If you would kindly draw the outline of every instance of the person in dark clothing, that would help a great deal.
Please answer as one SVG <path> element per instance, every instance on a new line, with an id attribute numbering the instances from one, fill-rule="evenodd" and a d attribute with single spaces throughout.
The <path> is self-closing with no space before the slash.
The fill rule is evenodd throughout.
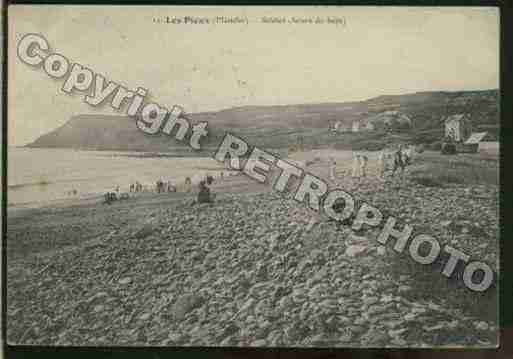
<path id="1" fill-rule="evenodd" d="M 207 185 L 211 185 L 214 181 L 214 179 L 211 175 L 207 175 L 206 180 Z"/>
<path id="2" fill-rule="evenodd" d="M 199 191 L 197 197 L 197 203 L 211 203 L 212 201 L 210 190 L 207 185 L 205 181 L 201 181 L 199 184 Z"/>

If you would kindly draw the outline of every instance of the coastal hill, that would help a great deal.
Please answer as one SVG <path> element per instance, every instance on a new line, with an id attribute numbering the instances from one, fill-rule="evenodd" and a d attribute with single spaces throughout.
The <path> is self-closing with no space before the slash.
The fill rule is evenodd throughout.
<path id="1" fill-rule="evenodd" d="M 471 112 L 474 129 L 488 131 L 497 137 L 500 122 L 498 112 L 499 95 L 498 90 L 479 91 L 447 92 L 422 92 L 410 94 L 381 96 L 360 102 L 306 104 L 275 106 L 247 106 L 227 109 L 215 112 L 205 112 L 185 115 L 194 123 L 202 121 L 208 121 L 209 136 L 203 144 L 205 148 L 217 144 L 227 131 L 243 137 L 253 145 L 269 148 L 286 148 L 298 143 L 307 148 L 334 146 L 338 148 L 365 147 L 373 148 L 399 139 L 420 143 L 431 144 L 440 140 L 443 134 L 441 118 L 446 115 Z M 62 126 L 38 138 L 26 146 L 33 148 L 67 148 L 97 150 L 139 151 L 158 152 L 172 152 L 180 148 L 184 151 L 193 151 L 171 137 L 159 134 L 153 136 L 147 135 L 138 130 L 133 119 L 119 115 L 79 115 L 73 117 Z M 350 125 L 353 121 L 380 118 L 379 114 L 386 111 L 397 111 L 411 119 L 411 126 L 384 133 L 378 130 L 353 133 L 335 133 L 331 129 L 336 122 Z"/>

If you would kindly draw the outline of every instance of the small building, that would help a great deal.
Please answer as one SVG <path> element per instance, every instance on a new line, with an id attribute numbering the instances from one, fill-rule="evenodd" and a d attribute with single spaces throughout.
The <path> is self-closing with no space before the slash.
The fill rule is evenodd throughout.
<path id="1" fill-rule="evenodd" d="M 466 115 L 464 114 L 457 114 L 455 115 L 449 116 L 444 120 L 445 126 L 445 136 L 449 138 L 458 143 L 461 143 L 468 139 L 472 131 L 471 124 Z"/>
<path id="2" fill-rule="evenodd" d="M 352 132 L 369 131 L 371 131 L 375 130 L 375 128 L 374 124 L 370 121 L 362 119 L 358 120 L 355 120 L 352 122 L 351 129 Z"/>
<path id="3" fill-rule="evenodd" d="M 477 132 L 471 134 L 469 138 L 465 141 L 461 147 L 461 152 L 476 153 L 484 153 L 499 154 L 499 142 L 494 139 L 488 132 Z"/>
<path id="4" fill-rule="evenodd" d="M 332 129 L 333 132 L 350 132 L 351 130 L 351 125 L 342 121 L 338 120 L 334 125 Z"/>
<path id="5" fill-rule="evenodd" d="M 410 117 L 403 113 L 397 110 L 387 110 L 373 115 L 368 117 L 364 120 L 361 120 L 366 124 L 365 126 L 367 130 L 384 129 L 395 129 L 411 127 L 412 125 L 412 121 Z"/>

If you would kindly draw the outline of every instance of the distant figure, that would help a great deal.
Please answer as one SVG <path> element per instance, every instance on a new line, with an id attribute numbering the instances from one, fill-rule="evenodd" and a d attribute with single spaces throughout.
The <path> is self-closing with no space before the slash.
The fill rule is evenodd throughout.
<path id="1" fill-rule="evenodd" d="M 130 192 L 134 192 L 135 188 L 135 186 L 132 182 L 130 185 Z"/>
<path id="2" fill-rule="evenodd" d="M 361 155 L 360 158 L 360 173 L 362 177 L 366 177 L 367 171 L 368 157 L 365 155 Z"/>
<path id="3" fill-rule="evenodd" d="M 363 176 L 366 176 L 366 168 L 368 160 L 367 156 L 360 154 L 356 154 L 353 159 L 352 172 L 352 177 L 355 178 L 359 178 Z"/>
<path id="4" fill-rule="evenodd" d="M 329 172 L 330 179 L 331 181 L 335 181 L 336 179 L 336 162 L 334 158 L 332 157 L 330 157 L 330 161 Z"/>
<path id="5" fill-rule="evenodd" d="M 206 181 L 200 181 L 199 186 L 199 191 L 197 197 L 197 203 L 201 204 L 202 203 L 211 203 L 212 201 L 210 190 L 208 186 L 207 185 Z"/>
<path id="6" fill-rule="evenodd" d="M 192 188 L 192 182 L 190 178 L 191 177 L 186 177 L 184 184 L 184 192 L 189 193 L 191 192 Z"/>
<path id="7" fill-rule="evenodd" d="M 117 200 L 117 198 L 116 193 L 112 192 L 107 192 L 104 196 L 104 203 L 111 204 L 112 202 Z"/>
<path id="8" fill-rule="evenodd" d="M 157 180 L 156 185 L 156 193 L 161 193 L 163 190 L 163 182 L 161 180 Z"/>
<path id="9" fill-rule="evenodd" d="M 379 154 L 378 161 L 378 165 L 380 176 L 383 177 L 385 176 L 385 172 L 390 169 L 392 170 L 392 178 L 398 169 L 401 169 L 401 174 L 403 174 L 406 167 L 411 164 L 412 160 L 412 147 L 406 148 L 402 145 L 399 145 L 397 149 L 392 152 L 388 152 L 384 150 Z"/>
<path id="10" fill-rule="evenodd" d="M 176 187 L 171 183 L 173 182 L 169 181 L 167 183 L 167 192 L 176 192 Z"/>
<path id="11" fill-rule="evenodd" d="M 222 180 L 224 178 L 224 174 L 221 170 L 220 177 Z"/>
<path id="12" fill-rule="evenodd" d="M 119 190 L 120 190 L 118 185 L 117 187 L 116 185 L 115 192 L 119 194 Z"/>
<path id="13" fill-rule="evenodd" d="M 75 189 L 73 189 L 72 192 L 73 195 L 77 195 L 77 190 Z"/>
<path id="14" fill-rule="evenodd" d="M 382 178 L 384 177 L 386 169 L 386 166 L 389 156 L 390 158 L 389 154 L 386 153 L 385 150 L 382 150 L 378 155 L 378 176 Z"/>

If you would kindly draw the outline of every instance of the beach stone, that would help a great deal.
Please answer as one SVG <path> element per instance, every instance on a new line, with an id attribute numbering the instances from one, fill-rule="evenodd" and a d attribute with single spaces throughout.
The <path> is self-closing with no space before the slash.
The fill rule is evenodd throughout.
<path id="1" fill-rule="evenodd" d="M 367 248 L 366 246 L 358 245 L 351 245 L 346 248 L 345 255 L 351 257 L 355 257 L 363 253 Z"/>
<path id="2" fill-rule="evenodd" d="M 403 328 L 401 329 L 393 330 L 389 330 L 388 333 L 389 336 L 393 338 L 400 337 L 403 333 L 407 332 L 408 329 L 407 328 Z"/>
<path id="3" fill-rule="evenodd" d="M 250 297 L 241 307 L 239 311 L 241 313 L 246 311 L 255 303 L 255 299 Z"/>
<path id="4" fill-rule="evenodd" d="M 176 302 L 172 308 L 172 313 L 174 318 L 178 320 L 183 320 L 187 313 L 201 305 L 203 301 L 201 297 L 197 295 L 192 294 L 188 294 L 180 297 Z"/>
<path id="5" fill-rule="evenodd" d="M 398 292 L 400 293 L 407 292 L 411 291 L 412 288 L 410 286 L 406 285 L 401 285 L 400 287 L 399 285 Z"/>
<path id="6" fill-rule="evenodd" d="M 482 321 L 478 322 L 474 322 L 474 326 L 477 330 L 481 330 L 484 331 L 488 330 L 488 324 L 486 322 Z"/>
<path id="7" fill-rule="evenodd" d="M 389 338 L 387 333 L 378 330 L 374 328 L 370 328 L 367 333 L 364 334 L 362 338 L 363 342 L 367 345 L 374 346 L 378 346 L 382 345 L 387 344 Z"/>
<path id="8" fill-rule="evenodd" d="M 143 314 L 139 316 L 139 319 L 144 321 L 149 319 L 151 315 L 151 313 L 143 313 Z"/>
<path id="9" fill-rule="evenodd" d="M 363 299 L 363 303 L 368 306 L 370 306 L 378 302 L 379 300 L 379 298 L 375 297 L 364 297 Z"/>
<path id="10" fill-rule="evenodd" d="M 305 229 L 306 232 L 310 232 L 313 228 L 318 222 L 316 218 L 315 217 L 311 217 Z"/>
<path id="11" fill-rule="evenodd" d="M 407 341 L 403 339 L 398 337 L 395 337 L 391 339 L 390 344 L 397 346 L 403 346 L 407 345 Z"/>
<path id="12" fill-rule="evenodd" d="M 233 322 L 228 322 L 222 331 L 219 337 L 219 338 L 223 339 L 221 338 L 229 339 L 233 334 L 237 333 L 240 329 L 238 325 L 237 325 Z"/>
<path id="13" fill-rule="evenodd" d="M 250 346 L 255 347 L 262 347 L 266 346 L 267 341 L 264 339 L 258 339 L 260 340 L 256 340 L 251 343 Z"/>
<path id="14" fill-rule="evenodd" d="M 87 301 L 89 304 L 93 304 L 93 302 L 97 302 L 108 296 L 108 293 L 104 292 L 99 292 L 89 298 Z"/>
<path id="15" fill-rule="evenodd" d="M 362 317 L 358 318 L 354 321 L 354 324 L 358 325 L 362 325 L 368 322 L 368 320 L 366 318 Z"/>
<path id="16" fill-rule="evenodd" d="M 135 238 L 139 239 L 143 239 L 151 235 L 157 229 L 150 223 L 146 223 L 148 224 L 143 225 L 134 235 Z"/>
<path id="17" fill-rule="evenodd" d="M 117 282 L 122 285 L 126 285 L 130 283 L 131 283 L 132 279 L 129 277 L 126 277 L 122 278 Z"/>
<path id="18" fill-rule="evenodd" d="M 227 337 L 223 340 L 221 341 L 220 346 L 230 346 L 232 341 L 230 336 Z"/>
<path id="19" fill-rule="evenodd" d="M 381 305 L 372 305 L 368 307 L 367 314 L 374 317 L 378 314 L 384 313 L 387 312 L 388 309 L 384 307 Z"/>
<path id="20" fill-rule="evenodd" d="M 386 247 L 384 246 L 379 246 L 378 248 L 377 246 L 376 252 L 379 256 L 383 256 L 386 255 Z"/>
<path id="21" fill-rule="evenodd" d="M 404 320 L 407 321 L 412 321 L 416 319 L 417 318 L 417 314 L 413 313 L 408 313 L 408 314 L 404 316 Z"/>
<path id="22" fill-rule="evenodd" d="M 352 325 L 348 327 L 350 331 L 354 336 L 358 336 L 365 332 L 366 331 L 366 327 L 362 325 Z"/>
<path id="23" fill-rule="evenodd" d="M 105 306 L 103 305 L 96 305 L 93 309 L 94 312 L 96 313 L 101 312 L 105 310 Z"/>
<path id="24" fill-rule="evenodd" d="M 441 329 L 445 328 L 445 325 L 442 323 L 436 325 L 429 327 L 431 326 L 423 326 L 423 330 L 428 331 L 426 332 L 439 331 Z"/>

